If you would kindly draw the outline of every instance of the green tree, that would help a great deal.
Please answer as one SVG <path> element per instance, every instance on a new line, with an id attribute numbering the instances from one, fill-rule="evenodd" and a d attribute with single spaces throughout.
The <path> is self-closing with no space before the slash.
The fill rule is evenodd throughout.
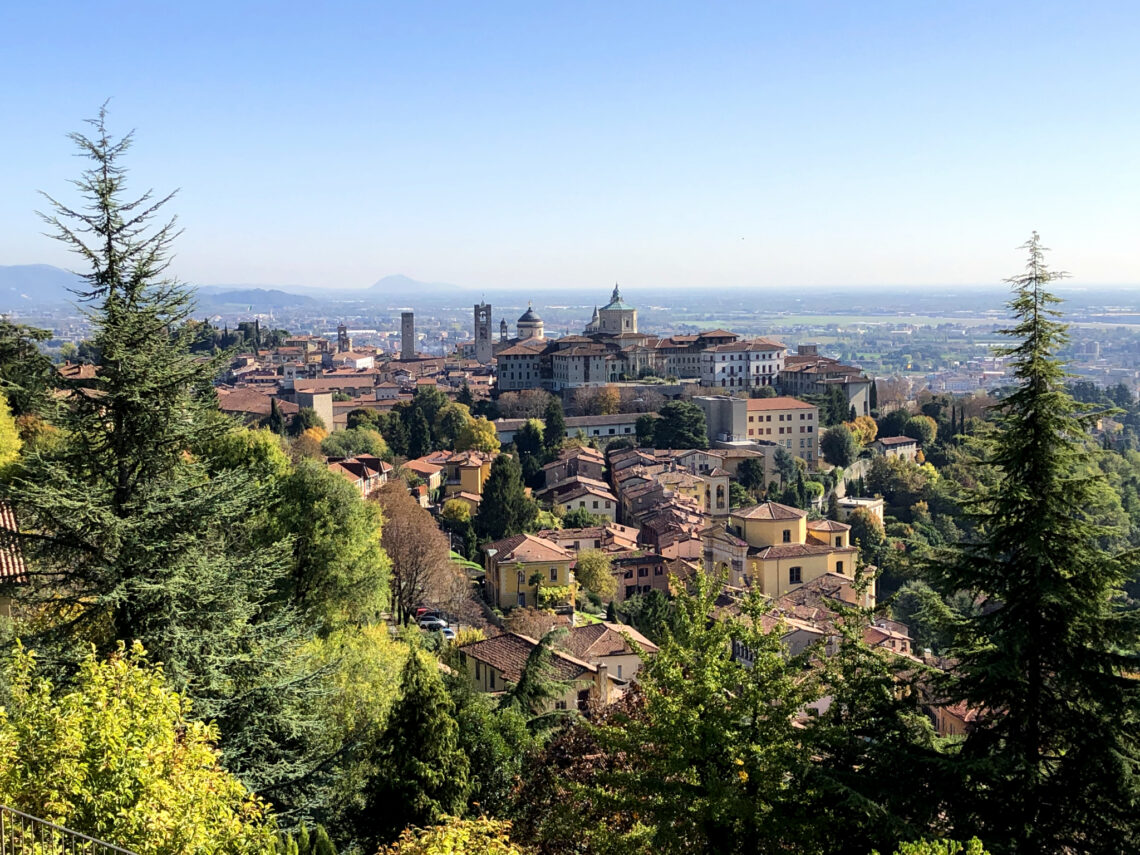
<path id="1" fill-rule="evenodd" d="M 55 450 L 25 454 L 19 471 L 2 489 L 20 517 L 24 552 L 38 573 L 19 594 L 39 615 L 31 636 L 36 646 L 66 659 L 80 642 L 110 653 L 118 639 L 138 639 L 161 661 L 173 686 L 194 700 L 194 715 L 218 723 L 227 766 L 257 792 L 297 779 L 312 770 L 302 736 L 311 723 L 293 716 L 292 705 L 316 687 L 299 670 L 297 653 L 308 632 L 299 613 L 274 599 L 288 572 L 289 540 L 261 547 L 254 534 L 274 500 L 261 478 L 248 470 L 212 466 L 207 449 L 235 426 L 218 412 L 212 382 L 222 363 L 190 354 L 192 302 L 186 288 L 166 276 L 174 223 L 152 228 L 152 216 L 169 198 L 157 200 L 149 193 L 126 200 L 122 160 L 132 139 L 111 137 L 101 110 L 92 139 L 76 133 L 71 137 L 91 164 L 76 183 L 83 205 L 52 203 L 57 213 L 46 218 L 58 238 L 90 263 L 83 291 L 102 363 L 94 381 L 61 382 L 68 401 L 56 418 L 67 439 Z"/>
<path id="2" fill-rule="evenodd" d="M 562 519 L 562 528 L 585 528 L 605 525 L 609 522 L 608 518 L 601 515 L 595 515 L 585 508 L 575 508 L 564 515 Z"/>
<path id="3" fill-rule="evenodd" d="M 528 531 L 537 516 L 537 505 L 525 494 L 518 462 L 510 454 L 500 454 L 493 463 L 484 490 L 475 522 L 476 533 L 485 541 L 492 541 Z"/>
<path id="4" fill-rule="evenodd" d="M 280 501 L 267 528 L 266 543 L 292 542 L 293 558 L 287 588 L 289 598 L 307 618 L 326 627 L 346 621 L 356 622 L 375 619 L 387 602 L 390 562 L 381 547 L 381 514 L 378 504 L 361 501 L 355 486 L 320 463 L 305 460 L 280 483 Z"/>
<path id="5" fill-rule="evenodd" d="M 730 482 L 730 506 L 733 508 L 744 507 L 753 503 L 754 499 L 751 493 L 743 486 L 739 483 L 735 482 Z"/>
<path id="6" fill-rule="evenodd" d="M 429 423 L 423 411 L 419 408 L 413 407 L 407 425 L 407 454 L 409 459 L 417 459 L 431 453 L 433 446 L 433 442 Z"/>
<path id="7" fill-rule="evenodd" d="M 458 439 L 471 420 L 471 416 L 468 408 L 461 404 L 450 402 L 440 408 L 433 423 L 433 443 L 436 448 L 443 449 L 454 449 Z"/>
<path id="8" fill-rule="evenodd" d="M 286 421 L 278 403 L 277 397 L 271 398 L 271 408 L 270 413 L 265 422 L 265 426 L 275 434 L 283 436 L 286 432 Z"/>
<path id="9" fill-rule="evenodd" d="M 378 855 L 468 855 L 525 855 L 524 851 L 510 841 L 511 823 L 487 818 L 463 819 L 452 817 L 443 817 L 441 823 L 424 828 L 410 828 L 405 830 L 397 841 L 380 849 Z M 976 855 L 971 852 L 966 855 Z"/>
<path id="10" fill-rule="evenodd" d="M 657 421 L 657 417 L 650 414 L 643 414 L 636 419 L 635 426 L 637 445 L 641 447 L 653 447 L 654 443 L 654 433 Z"/>
<path id="11" fill-rule="evenodd" d="M 0 470 L 15 462 L 19 456 L 23 444 L 18 431 L 16 421 L 9 407 L 7 398 L 3 391 L 0 391 Z"/>
<path id="12" fill-rule="evenodd" d="M 708 449 L 708 440 L 705 416 L 703 410 L 698 406 L 689 402 L 679 401 L 672 401 L 662 407 L 654 426 L 653 437 L 654 447 L 661 449 Z"/>
<path id="13" fill-rule="evenodd" d="M 12 413 L 17 417 L 29 415 L 45 416 L 51 408 L 52 399 L 51 393 L 59 382 L 58 374 L 51 362 L 39 349 L 39 344 L 51 338 L 52 332 L 12 322 L 3 316 L 0 320 L 0 389 L 7 397 Z"/>
<path id="14" fill-rule="evenodd" d="M 447 815 L 456 815 L 464 811 L 469 785 L 470 762 L 459 746 L 459 728 L 454 716 L 455 708 L 440 676 L 436 662 L 420 651 L 408 657 L 401 676 L 399 699 L 393 708 L 376 750 L 376 773 L 369 786 L 365 806 L 357 818 L 359 838 L 370 843 L 369 850 L 377 843 L 392 840 L 406 827 L 431 825 Z"/>
<path id="15" fill-rule="evenodd" d="M 473 450 L 491 454 L 497 453 L 501 446 L 494 423 L 483 417 L 469 419 L 461 429 L 456 439 L 454 447 L 457 451 Z"/>
<path id="16" fill-rule="evenodd" d="M 1024 273 L 1009 280 L 1014 294 L 1008 305 L 1017 323 L 1006 332 L 1015 342 L 1002 352 L 1010 358 L 1017 386 L 994 407 L 994 435 L 985 460 L 999 472 L 995 485 L 978 493 L 965 514 L 981 534 L 977 541 L 939 553 L 926 570 L 946 594 L 963 590 L 986 599 L 988 607 L 958 623 L 954 649 L 958 662 L 949 697 L 967 702 L 979 715 L 966 739 L 957 766 L 961 782 L 948 803 L 961 828 L 977 827 L 983 840 L 1009 852 L 1124 852 L 1140 847 L 1140 826 L 1136 818 L 1140 683 L 1135 677 L 1140 635 L 1135 613 L 1124 613 L 1119 589 L 1136 573 L 1137 556 L 1103 548 L 1117 532 L 1097 520 L 1106 503 L 1106 488 L 1086 433 L 1094 416 L 1068 394 L 1058 352 L 1068 340 L 1047 285 L 1058 276 L 1046 267 L 1043 249 L 1035 232 L 1025 247 L 1029 255 Z"/>
<path id="17" fill-rule="evenodd" d="M 566 429 L 566 422 L 561 400 L 555 396 L 551 396 L 547 404 L 544 414 L 544 444 L 548 459 L 556 457 L 565 439 Z"/>
<path id="18" fill-rule="evenodd" d="M 605 600 L 613 597 L 617 589 L 617 581 L 612 571 L 612 562 L 609 554 L 600 550 L 589 549 L 579 552 L 575 565 L 575 575 L 577 580 L 584 588 Z"/>
<path id="19" fill-rule="evenodd" d="M 858 445 L 851 431 L 846 424 L 838 424 L 828 429 L 820 439 L 820 450 L 826 461 L 832 465 L 846 467 L 854 461 L 858 454 Z"/>
<path id="20" fill-rule="evenodd" d="M 301 435 L 311 428 L 315 428 L 328 429 L 324 422 L 312 407 L 301 407 L 290 422 L 288 432 L 290 436 L 296 437 Z"/>
<path id="21" fill-rule="evenodd" d="M 566 629 L 556 628 L 545 633 L 529 653 L 517 683 L 509 684 L 500 699 L 499 710 L 512 711 L 524 718 L 528 729 L 534 734 L 546 734 L 566 721 L 572 711 L 555 708 L 555 703 L 573 688 L 574 683 L 558 678 L 553 658 L 554 648 L 566 637 Z"/>
<path id="22" fill-rule="evenodd" d="M 927 448 L 933 443 L 937 433 L 937 424 L 933 418 L 925 415 L 918 415 L 910 418 L 903 427 L 903 434 L 916 440 L 921 447 Z"/>
<path id="23" fill-rule="evenodd" d="M 765 482 L 765 476 L 763 460 L 759 458 L 746 458 L 740 462 L 737 471 L 737 478 L 741 486 L 750 491 L 754 492 L 763 489 Z"/>
<path id="24" fill-rule="evenodd" d="M 189 700 L 166 687 L 161 666 L 150 665 L 137 642 L 129 653 L 122 646 L 106 661 L 87 653 L 72 684 L 63 689 L 38 672 L 34 655 L 18 647 L 6 670 L 8 694 L 0 719 L 0 803 L 109 841 L 143 855 L 180 855 L 184 853 L 264 853 L 271 848 L 275 829 L 265 805 L 220 766 L 216 729 L 192 718 Z"/>
<path id="25" fill-rule="evenodd" d="M 351 429 L 336 431 L 322 442 L 322 452 L 329 457 L 353 457 L 360 454 L 370 455 L 388 460 L 393 456 L 380 433 L 367 427 L 357 427 Z"/>
<path id="26" fill-rule="evenodd" d="M 535 740 L 528 729 L 526 716 L 514 709 L 500 709 L 491 697 L 473 690 L 464 673 L 450 682 L 450 689 L 456 708 L 455 718 L 459 726 L 459 746 L 469 758 L 471 771 L 469 801 L 479 811 L 492 816 L 505 816 L 511 801 L 512 791 Z"/>

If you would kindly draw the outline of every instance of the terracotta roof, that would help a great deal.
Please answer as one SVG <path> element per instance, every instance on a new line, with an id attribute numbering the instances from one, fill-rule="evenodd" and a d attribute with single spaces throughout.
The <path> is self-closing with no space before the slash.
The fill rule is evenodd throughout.
<path id="1" fill-rule="evenodd" d="M 254 387 L 241 387 L 233 389 L 217 388 L 219 405 L 221 412 L 240 413 L 268 416 L 271 412 L 273 396 L 268 393 L 272 390 Z M 278 407 L 283 415 L 291 415 L 297 413 L 299 409 L 297 404 L 278 399 Z"/>
<path id="2" fill-rule="evenodd" d="M 843 523 L 831 520 L 811 520 L 807 522 L 807 529 L 811 531 L 819 531 L 838 532 L 850 530 L 851 526 Z"/>
<path id="3" fill-rule="evenodd" d="M 693 336 L 687 336 L 687 338 L 717 338 L 729 336 L 734 337 L 738 337 L 738 334 L 722 329 L 715 329 L 708 331 L 703 331 Z"/>
<path id="4" fill-rule="evenodd" d="M 779 396 L 767 398 L 751 398 L 747 400 L 747 411 L 776 410 L 803 409 L 818 409 L 815 405 L 790 396 Z"/>
<path id="5" fill-rule="evenodd" d="M 657 653 L 658 647 L 632 627 L 604 622 L 572 628 L 560 646 L 576 658 L 586 661 L 607 656 L 627 654 L 631 654 L 635 652 L 629 642 L 630 638 L 647 653 Z"/>
<path id="6" fill-rule="evenodd" d="M 835 547 L 819 544 L 782 544 L 749 550 L 749 554 L 762 560 L 806 557 L 843 552 L 849 552 L 853 553 L 857 551 L 855 547 Z"/>
<path id="7" fill-rule="evenodd" d="M 442 471 L 443 467 L 442 465 L 431 463 L 421 459 L 414 459 L 408 461 L 403 464 L 403 468 L 408 469 L 421 475 L 431 476 Z"/>
<path id="8" fill-rule="evenodd" d="M 891 437 L 884 437 L 876 439 L 875 442 L 888 447 L 895 446 L 899 446 L 907 444 L 917 444 L 917 440 L 913 438 L 905 436 L 895 436 Z"/>
<path id="9" fill-rule="evenodd" d="M 736 509 L 731 512 L 731 516 L 754 520 L 793 520 L 802 518 L 807 516 L 807 512 L 790 506 L 769 501 L 751 507 Z"/>
<path id="10" fill-rule="evenodd" d="M 92 364 L 67 362 L 56 367 L 61 376 L 69 380 L 90 380 L 96 378 L 98 371 L 98 367 Z"/>
<path id="11" fill-rule="evenodd" d="M 504 633 L 492 638 L 466 645 L 460 648 L 463 653 L 500 671 L 505 679 L 515 683 L 519 680 L 531 652 L 538 644 L 537 640 L 515 633 Z M 561 680 L 573 680 L 596 672 L 596 667 L 559 650 L 553 648 L 551 660 L 555 678 Z"/>
<path id="12" fill-rule="evenodd" d="M 21 545 L 16 536 L 19 530 L 17 524 L 15 514 L 10 504 L 0 502 L 0 582 L 26 582 L 26 570 Z"/>
<path id="13" fill-rule="evenodd" d="M 495 542 L 486 544 L 482 547 L 484 551 L 496 550 L 496 563 L 557 561 L 571 559 L 571 553 L 551 541 L 529 534 L 520 534 Z"/>
<path id="14" fill-rule="evenodd" d="M 551 500 L 560 504 L 583 496 L 590 495 L 615 502 L 617 501 L 617 497 L 606 488 L 601 488 L 586 484 L 581 484 L 576 488 L 568 492 L 559 495 Z"/>
<path id="15" fill-rule="evenodd" d="M 758 351 L 783 350 L 787 348 L 781 343 L 764 339 L 753 339 L 755 340 L 737 341 L 726 344 L 719 345 L 708 348 L 708 352 L 717 353 Z"/>

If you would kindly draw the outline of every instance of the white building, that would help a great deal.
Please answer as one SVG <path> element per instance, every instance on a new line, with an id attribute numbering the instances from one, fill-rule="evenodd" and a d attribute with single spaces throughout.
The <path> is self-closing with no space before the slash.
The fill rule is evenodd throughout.
<path id="1" fill-rule="evenodd" d="M 754 388 L 776 385 L 787 353 L 786 347 L 781 343 L 761 338 L 724 344 L 709 348 L 701 353 L 701 385 L 705 387 L 746 391 Z"/>

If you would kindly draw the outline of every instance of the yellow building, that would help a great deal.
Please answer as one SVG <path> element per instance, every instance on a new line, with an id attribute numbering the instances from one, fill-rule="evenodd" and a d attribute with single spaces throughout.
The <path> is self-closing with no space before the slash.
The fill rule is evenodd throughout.
<path id="1" fill-rule="evenodd" d="M 787 396 L 751 399 L 747 400 L 747 439 L 771 441 L 782 447 L 794 456 L 802 458 L 814 469 L 818 463 L 818 427 L 819 423 L 818 406 Z"/>
<path id="2" fill-rule="evenodd" d="M 808 521 L 806 511 L 773 502 L 766 502 L 752 507 L 736 509 L 731 512 L 728 523 L 711 526 L 702 531 L 705 571 L 711 574 L 726 573 L 726 583 L 732 587 L 758 589 L 767 596 L 775 598 L 829 572 L 854 579 L 859 550 L 849 543 L 849 525 L 828 520 Z"/>
<path id="3" fill-rule="evenodd" d="M 504 633 L 492 638 L 466 645 L 460 648 L 461 659 L 474 689 L 479 692 L 498 693 L 519 681 L 529 656 L 538 643 L 535 639 L 515 633 Z M 576 709 L 585 711 L 593 701 L 610 704 L 622 696 L 628 685 L 628 680 L 615 677 L 605 662 L 591 663 L 554 648 L 550 659 L 554 678 L 572 684 L 561 697 L 550 702 L 547 711 L 555 709 Z"/>
<path id="4" fill-rule="evenodd" d="M 439 451 L 409 462 L 418 465 L 413 469 L 418 472 L 423 464 L 441 467 L 440 482 L 444 489 L 445 498 L 458 493 L 466 493 L 481 496 L 486 481 L 489 477 L 492 463 L 496 455 L 477 451 L 465 451 L 461 452 Z"/>
<path id="5" fill-rule="evenodd" d="M 573 554 L 551 541 L 529 534 L 522 534 L 484 545 L 486 577 L 485 585 L 487 600 L 499 608 L 539 606 L 541 589 L 557 588 L 561 593 L 556 602 L 548 604 L 554 608 L 574 607 L 573 582 L 570 566 L 574 558 Z"/>

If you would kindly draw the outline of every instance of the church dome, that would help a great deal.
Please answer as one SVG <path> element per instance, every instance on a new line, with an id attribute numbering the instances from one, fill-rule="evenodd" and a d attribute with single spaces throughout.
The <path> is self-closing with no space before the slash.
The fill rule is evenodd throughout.
<path id="1" fill-rule="evenodd" d="M 524 314 L 518 318 L 518 323 L 541 323 L 542 319 L 534 311 L 529 305 L 528 308 Z"/>

